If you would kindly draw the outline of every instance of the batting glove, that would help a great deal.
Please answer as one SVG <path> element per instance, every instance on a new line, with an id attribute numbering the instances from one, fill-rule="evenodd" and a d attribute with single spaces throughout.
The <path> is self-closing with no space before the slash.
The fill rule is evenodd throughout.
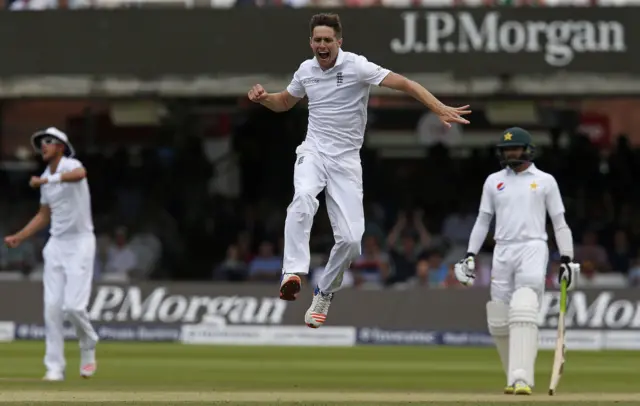
<path id="1" fill-rule="evenodd" d="M 580 268 L 580 264 L 574 262 L 567 256 L 562 256 L 560 260 L 561 263 L 560 268 L 558 275 L 558 282 L 559 284 L 564 278 L 567 282 L 567 290 L 573 290 L 575 287 L 581 270 Z"/>
<path id="2" fill-rule="evenodd" d="M 475 281 L 475 265 L 474 254 L 470 253 L 467 253 L 467 256 L 454 265 L 454 272 L 457 279 L 462 285 L 467 286 L 472 286 Z"/>

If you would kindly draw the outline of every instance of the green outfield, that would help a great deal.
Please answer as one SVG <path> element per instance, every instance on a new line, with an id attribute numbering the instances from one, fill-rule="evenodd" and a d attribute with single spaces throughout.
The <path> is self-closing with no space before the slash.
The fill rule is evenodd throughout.
<path id="1" fill-rule="evenodd" d="M 530 397 L 507 396 L 500 393 L 505 381 L 494 348 L 364 347 L 346 348 L 187 346 L 177 344 L 103 343 L 99 346 L 97 375 L 88 381 L 77 376 L 78 352 L 75 343 L 67 343 L 68 368 L 66 381 L 61 383 L 41 382 L 43 342 L 21 342 L 0 345 L 0 402 L 4 405 L 50 405 L 89 404 L 174 405 L 251 404 L 257 402 L 272 404 L 336 405 L 341 403 L 375 405 L 418 404 L 485 405 L 513 403 L 536 404 L 543 402 L 558 405 L 640 405 L 640 352 L 569 352 L 565 372 L 556 397 L 549 397 L 546 393 L 551 365 L 551 351 L 541 352 L 538 358 L 536 393 Z"/>

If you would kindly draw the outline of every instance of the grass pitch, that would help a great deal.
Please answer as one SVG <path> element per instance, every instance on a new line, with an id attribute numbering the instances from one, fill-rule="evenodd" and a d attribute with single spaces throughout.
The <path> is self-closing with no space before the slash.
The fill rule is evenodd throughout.
<path id="1" fill-rule="evenodd" d="M 397 347 L 364 347 L 342 348 L 187 346 L 178 344 L 118 343 L 101 343 L 98 348 L 98 373 L 88 381 L 79 377 L 77 344 L 67 342 L 67 381 L 59 383 L 42 382 L 44 342 L 19 342 L 0 345 L 0 405 L 112 405 L 117 404 L 140 405 L 243 405 L 247 404 L 310 405 L 397 405 L 420 404 L 471 405 L 503 405 L 513 403 L 528 405 L 543 403 L 566 406 L 589 405 L 640 405 L 640 352 L 568 352 L 565 372 L 555 397 L 546 395 L 552 360 L 550 351 L 540 352 L 538 357 L 535 394 L 529 397 L 506 396 L 501 394 L 505 381 L 495 348 Z"/>

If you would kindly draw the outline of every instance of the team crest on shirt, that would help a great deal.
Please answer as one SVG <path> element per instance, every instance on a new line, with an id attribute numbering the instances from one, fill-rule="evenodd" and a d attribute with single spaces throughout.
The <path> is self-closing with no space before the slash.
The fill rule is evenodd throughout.
<path id="1" fill-rule="evenodd" d="M 505 186 L 504 182 L 499 182 L 496 187 L 498 191 L 501 191 L 505 189 Z"/>

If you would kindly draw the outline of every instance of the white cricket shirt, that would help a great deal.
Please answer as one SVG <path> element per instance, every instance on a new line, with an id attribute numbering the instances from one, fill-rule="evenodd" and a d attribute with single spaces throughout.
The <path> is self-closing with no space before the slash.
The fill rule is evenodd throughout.
<path id="1" fill-rule="evenodd" d="M 565 210 L 557 182 L 553 176 L 536 168 L 532 163 L 525 171 L 518 173 L 509 168 L 504 169 L 489 175 L 484 184 L 480 207 L 480 211 L 496 216 L 496 223 L 494 239 L 499 243 L 522 242 L 533 240 L 547 240 L 546 225 L 546 217 L 548 213 L 551 217 L 565 212 Z"/>
<path id="2" fill-rule="evenodd" d="M 335 66 L 323 72 L 315 57 L 303 62 L 295 73 L 287 89 L 292 96 L 301 98 L 307 95 L 309 115 L 307 133 L 305 141 L 323 154 L 335 156 L 351 151 L 358 151 L 362 147 L 367 119 L 367 109 L 370 86 L 378 84 L 391 72 L 369 61 L 365 57 L 352 53 L 339 50 Z"/>
<path id="3" fill-rule="evenodd" d="M 77 234 L 92 233 L 94 230 L 91 208 L 91 198 L 87 179 L 85 178 L 78 182 L 71 182 L 49 183 L 45 184 L 40 187 L 41 196 L 40 203 L 49 206 L 51 211 L 51 218 L 50 235 L 56 237 L 61 237 L 72 236 Z M 71 171 L 82 166 L 81 162 L 72 158 L 63 157 L 60 161 L 56 173 L 62 173 Z M 52 174 L 48 166 L 43 173 L 41 177 L 46 177 Z"/>

